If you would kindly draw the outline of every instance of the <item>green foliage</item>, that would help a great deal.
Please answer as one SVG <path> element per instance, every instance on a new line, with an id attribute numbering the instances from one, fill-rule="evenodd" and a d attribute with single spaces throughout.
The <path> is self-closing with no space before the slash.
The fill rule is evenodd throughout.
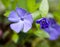
<path id="1" fill-rule="evenodd" d="M 10 41 L 11 42 L 9 42 L 5 45 L 2 47 L 16 47 L 16 45 Z"/>
<path id="2" fill-rule="evenodd" d="M 10 13 L 10 11 L 6 11 L 4 15 L 6 17 L 8 17 Z"/>
<path id="3" fill-rule="evenodd" d="M 20 32 L 19 37 L 18 44 L 24 44 L 28 35 L 26 33 Z"/>
<path id="4" fill-rule="evenodd" d="M 50 6 L 51 4 L 53 8 L 49 10 L 49 8 L 48 0 L 0 0 L 1 1 L 0 4 L 0 29 L 2 30 L 3 34 L 0 38 L 0 47 L 60 47 L 60 38 L 59 41 L 52 41 L 48 40 L 49 36 L 49 34 L 43 30 L 41 28 L 40 30 L 40 25 L 39 24 L 35 24 L 37 19 L 39 19 L 43 17 L 46 17 L 48 13 L 48 10 L 50 14 L 52 12 L 53 12 L 53 16 L 56 21 L 56 22 L 60 23 L 60 3 L 57 2 L 58 0 L 49 0 L 51 1 L 50 4 Z M 14 33 L 10 28 L 10 24 L 12 23 L 9 23 L 8 18 L 8 17 L 11 11 L 16 9 L 16 7 L 22 8 L 26 10 L 26 11 L 31 13 L 32 16 L 34 21 L 32 27 L 29 31 L 30 32 L 25 33 L 21 31 L 21 32 L 17 34 L 18 33 Z M 11 38 L 8 38 L 10 35 L 11 35 Z M 3 9 L 2 6 L 6 7 Z M 53 1 L 57 1 L 55 2 Z M 11 31 L 11 34 L 10 33 Z M 8 35 L 9 33 L 9 36 Z M 45 39 L 46 38 L 48 39 Z M 60 2 L 60 0 L 59 1 Z"/>
<path id="5" fill-rule="evenodd" d="M 48 1 L 49 0 L 42 0 L 42 1 L 39 8 L 40 13 L 42 17 L 46 17 L 46 16 L 48 13 L 49 8 Z"/>
<path id="6" fill-rule="evenodd" d="M 51 1 L 53 0 L 48 0 L 49 2 L 49 8 L 51 12 L 59 10 L 57 11 L 60 11 L 60 0 L 55 0 Z"/>
<path id="7" fill-rule="evenodd" d="M 57 11 L 53 12 L 54 17 L 56 21 L 60 24 L 60 11 Z"/>
<path id="8" fill-rule="evenodd" d="M 7 9 L 12 10 L 16 8 L 17 0 L 2 0 L 2 2 L 6 8 Z"/>
<path id="9" fill-rule="evenodd" d="M 37 10 L 39 6 L 40 2 L 38 3 L 36 3 L 36 0 L 27 0 L 27 5 L 29 12 L 33 12 Z"/>
<path id="10" fill-rule="evenodd" d="M 18 43 L 17 42 L 19 38 L 18 34 L 16 33 L 15 32 L 12 36 L 12 40 L 14 43 Z"/>
<path id="11" fill-rule="evenodd" d="M 43 42 L 39 42 L 36 46 L 37 47 L 49 47 L 48 43 L 46 42 L 48 41 L 41 41 Z"/>
<path id="12" fill-rule="evenodd" d="M 41 30 L 37 30 L 36 32 L 34 32 L 35 35 L 41 38 L 49 38 L 49 34 L 40 29 Z"/>
<path id="13" fill-rule="evenodd" d="M 10 0 L 1 0 L 3 4 L 4 4 L 6 8 L 8 8 L 10 4 Z"/>
<path id="14" fill-rule="evenodd" d="M 39 10 L 34 12 L 34 13 L 32 13 L 32 16 L 34 20 L 41 18 L 41 17 L 46 17 L 48 13 L 49 10 L 48 0 L 42 0 L 39 7 Z M 33 9 L 34 7 L 33 8 L 32 7 L 30 9 L 32 9 L 32 12 L 34 9 Z M 35 7 L 36 8 L 36 6 Z M 32 3 L 31 3 L 32 4 Z M 29 5 L 28 6 L 29 6 Z M 33 5 L 34 6 L 34 5 Z M 38 8 L 38 7 L 37 7 Z M 36 9 L 35 10 L 36 10 Z"/>
<path id="15" fill-rule="evenodd" d="M 17 4 L 18 0 L 14 0 L 12 1 L 11 2 L 11 6 L 12 8 L 10 9 L 14 10 L 17 6 Z"/>
<path id="16" fill-rule="evenodd" d="M 42 39 L 47 38 L 49 38 L 49 34 L 42 29 L 40 29 L 40 24 L 35 24 L 37 29 L 38 30 L 34 32 L 35 35 Z"/>
<path id="17" fill-rule="evenodd" d="M 6 38 L 6 37 L 9 33 L 9 31 L 6 31 L 3 35 L 3 39 Z"/>
<path id="18" fill-rule="evenodd" d="M 27 10 L 27 1 L 25 0 L 18 0 L 17 5 L 17 7 L 23 8 Z"/>
<path id="19" fill-rule="evenodd" d="M 39 7 L 41 0 L 38 2 L 40 3 L 36 3 L 36 0 L 18 0 L 18 7 L 19 7 L 23 8 L 32 13 L 32 12 L 36 11 Z M 22 4 L 22 5 L 21 6 L 21 4 Z"/>
<path id="20" fill-rule="evenodd" d="M 32 13 L 33 20 L 37 20 L 37 19 L 41 18 L 40 12 L 38 11 L 34 11 L 36 12 Z"/>

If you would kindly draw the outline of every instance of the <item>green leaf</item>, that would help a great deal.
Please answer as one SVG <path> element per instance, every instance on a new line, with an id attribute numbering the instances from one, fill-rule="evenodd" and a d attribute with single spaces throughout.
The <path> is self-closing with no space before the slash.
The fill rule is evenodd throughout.
<path id="1" fill-rule="evenodd" d="M 6 9 L 13 10 L 16 8 L 17 2 L 19 0 L 2 0 L 2 2 L 6 8 Z"/>
<path id="2" fill-rule="evenodd" d="M 40 2 L 38 3 L 36 3 L 36 0 L 27 0 L 27 5 L 29 12 L 33 12 L 36 11 L 39 6 Z"/>
<path id="3" fill-rule="evenodd" d="M 35 11 L 36 12 L 32 13 L 32 16 L 33 20 L 37 20 L 37 19 L 41 18 L 41 16 L 39 11 Z"/>
<path id="4" fill-rule="evenodd" d="M 19 37 L 15 32 L 12 37 L 12 41 L 16 43 L 17 43 L 17 42 L 19 38 Z"/>
<path id="5" fill-rule="evenodd" d="M 16 8 L 16 7 L 18 0 L 14 0 L 12 1 L 11 2 L 11 10 L 15 10 Z"/>
<path id="6" fill-rule="evenodd" d="M 26 0 L 18 0 L 18 4 L 17 2 L 18 6 L 18 7 L 26 9 L 27 7 L 27 5 Z"/>
<path id="7" fill-rule="evenodd" d="M 34 32 L 35 35 L 41 38 L 49 38 L 49 34 L 45 32 L 42 30 L 38 30 Z"/>
<path id="8" fill-rule="evenodd" d="M 36 24 L 38 23 L 35 24 L 37 29 L 40 30 L 40 24 Z"/>
<path id="9" fill-rule="evenodd" d="M 46 16 L 48 13 L 49 8 L 48 1 L 49 0 L 42 0 L 42 1 L 39 8 L 40 13 L 42 17 L 46 17 Z"/>
<path id="10" fill-rule="evenodd" d="M 57 11 L 53 12 L 54 17 L 56 21 L 60 24 L 60 11 Z"/>
<path id="11" fill-rule="evenodd" d="M 10 0 L 1 0 L 5 7 L 8 8 L 10 4 Z"/>
<path id="12" fill-rule="evenodd" d="M 10 13 L 10 11 L 6 11 L 4 15 L 6 17 L 8 17 Z"/>

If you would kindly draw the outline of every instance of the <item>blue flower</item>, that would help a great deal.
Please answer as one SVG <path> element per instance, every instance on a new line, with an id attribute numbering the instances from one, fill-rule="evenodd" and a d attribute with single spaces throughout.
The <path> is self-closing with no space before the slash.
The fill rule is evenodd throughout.
<path id="1" fill-rule="evenodd" d="M 16 10 L 15 11 L 11 11 L 10 16 L 9 14 L 8 20 L 11 22 L 15 22 L 11 24 L 10 27 L 11 29 L 18 33 L 23 30 L 25 32 L 26 32 L 30 29 L 31 29 L 33 21 L 31 14 L 25 11 L 24 9 L 20 8 L 16 8 Z"/>
<path id="2" fill-rule="evenodd" d="M 50 39 L 51 40 L 55 40 L 59 37 L 60 31 L 60 24 L 59 26 L 53 18 L 42 18 L 40 19 L 39 19 L 35 22 L 39 24 L 40 24 L 40 28 L 46 31 L 50 36 L 49 40 Z"/>

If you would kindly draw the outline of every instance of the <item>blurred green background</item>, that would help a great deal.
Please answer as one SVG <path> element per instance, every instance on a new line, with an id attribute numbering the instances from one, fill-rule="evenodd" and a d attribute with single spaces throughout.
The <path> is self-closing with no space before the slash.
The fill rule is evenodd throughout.
<path id="1" fill-rule="evenodd" d="M 52 41 L 48 39 L 49 37 L 49 35 L 45 32 L 43 31 L 45 30 L 41 30 L 39 26 L 39 25 L 36 24 L 35 21 L 40 18 L 45 17 L 53 17 L 59 25 L 60 23 L 60 0 L 0 0 L 0 47 L 60 47 L 60 38 L 59 38 L 56 40 Z M 26 11 L 31 13 L 34 20 L 33 25 L 31 29 L 32 30 L 30 30 L 26 33 L 22 32 L 18 33 L 18 34 L 11 30 L 9 26 L 11 24 L 8 20 L 8 17 L 11 11 L 16 9 L 16 7 L 22 8 L 26 10 Z"/>

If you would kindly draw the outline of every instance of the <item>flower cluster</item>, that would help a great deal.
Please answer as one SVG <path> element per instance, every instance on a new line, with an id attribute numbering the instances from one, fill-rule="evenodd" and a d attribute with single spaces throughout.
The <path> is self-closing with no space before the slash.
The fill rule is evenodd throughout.
<path id="1" fill-rule="evenodd" d="M 24 9 L 20 8 L 16 8 L 16 10 L 15 11 L 11 11 L 10 15 L 9 15 L 8 19 L 11 23 L 12 22 L 14 23 L 10 24 L 10 28 L 16 32 L 19 33 L 21 31 L 27 32 L 28 31 L 31 29 L 33 21 L 31 14 L 25 11 Z M 53 18 L 42 18 L 40 19 L 39 19 L 35 22 L 38 24 L 40 24 L 40 29 L 42 29 L 46 31 L 50 36 L 50 38 L 48 39 L 52 40 L 56 40 L 59 36 L 60 31 L 59 33 L 60 29 L 60 27 Z"/>
<path id="2" fill-rule="evenodd" d="M 59 37 L 60 31 L 60 27 L 53 18 L 41 18 L 43 19 L 39 19 L 35 22 L 39 24 L 40 24 L 41 27 L 40 28 L 46 31 L 50 36 L 49 40 L 50 39 L 51 40 L 55 40 Z"/>

